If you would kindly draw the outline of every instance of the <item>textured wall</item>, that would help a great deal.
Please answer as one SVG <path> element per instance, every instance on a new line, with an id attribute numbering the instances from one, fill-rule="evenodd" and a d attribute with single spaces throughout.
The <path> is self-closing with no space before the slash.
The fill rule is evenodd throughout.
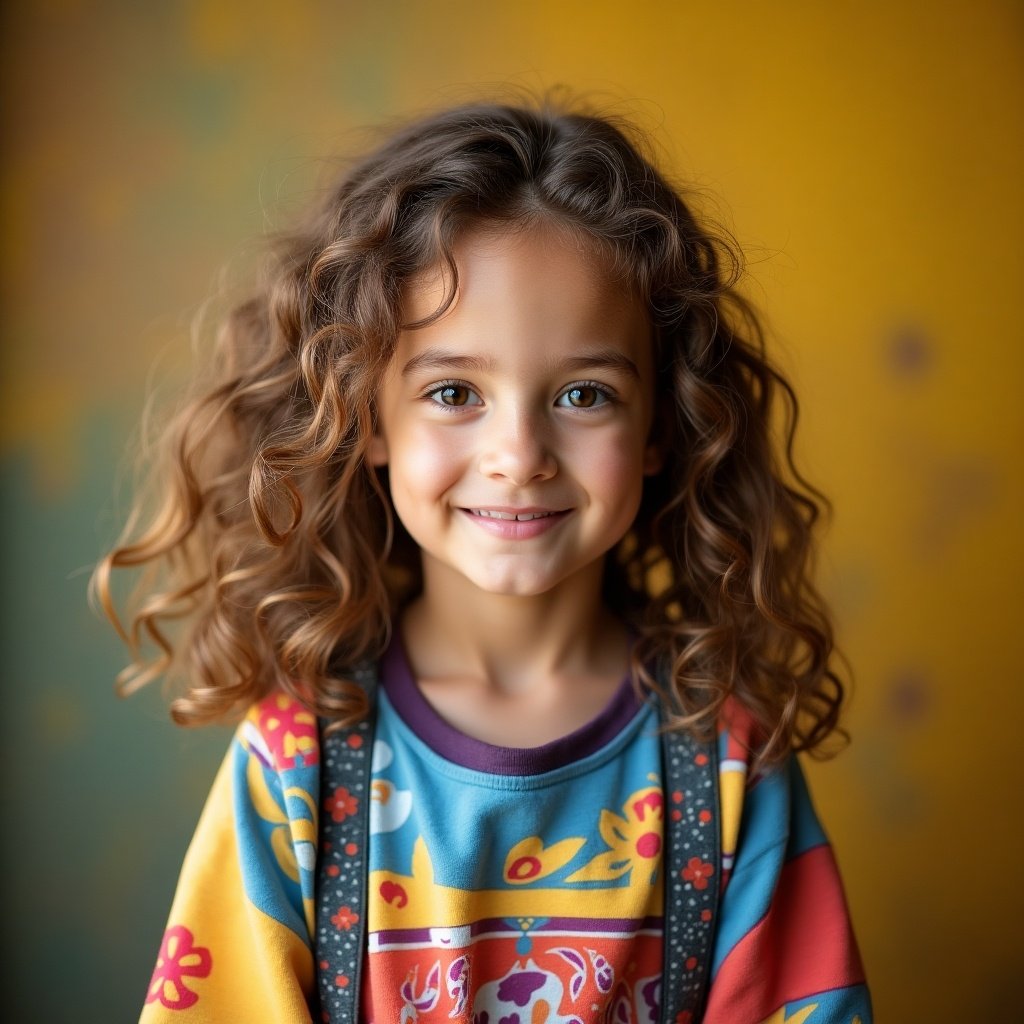
<path id="1" fill-rule="evenodd" d="M 131 1020 L 139 1007 L 159 941 L 177 867 L 227 735 L 174 731 L 155 692 L 118 703 L 109 689 L 122 652 L 83 603 L 88 567 L 115 532 L 115 470 L 150 383 L 171 388 L 189 361 L 188 324 L 223 264 L 301 205 L 325 155 L 345 150 L 358 127 L 505 83 L 598 90 L 655 131 L 672 169 L 714 192 L 751 257 L 751 290 L 773 324 L 773 340 L 802 397 L 799 455 L 808 474 L 834 499 L 838 515 L 825 539 L 820 571 L 858 680 L 848 722 L 855 742 L 839 760 L 809 769 L 818 803 L 838 851 L 881 1018 L 896 1021 L 1001 1020 L 1017 995 L 1023 889 L 1012 882 L 1024 851 L 1013 800 L 1024 781 L 1012 744 L 1021 713 L 1022 431 L 1021 199 L 1024 18 L 1015 0 L 940 3 L 635 3 L 431 3 L 252 0 L 155 4 L 43 0 L 3 6 L 2 395 L 0 407 L 5 705 L 3 732 L 5 995 L 18 1020 Z"/>

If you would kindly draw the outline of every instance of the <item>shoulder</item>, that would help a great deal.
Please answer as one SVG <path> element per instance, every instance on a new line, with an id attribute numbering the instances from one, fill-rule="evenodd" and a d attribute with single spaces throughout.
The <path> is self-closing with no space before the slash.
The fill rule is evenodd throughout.
<path id="1" fill-rule="evenodd" d="M 780 869 L 784 858 L 807 848 L 827 842 L 818 822 L 797 756 L 792 752 L 779 764 L 755 772 L 752 765 L 765 741 L 764 732 L 754 715 L 738 701 L 732 699 L 724 706 L 718 725 L 719 787 L 724 883 L 728 881 L 732 869 L 740 867 L 743 860 L 755 861 L 775 849 Z"/>
<path id="2" fill-rule="evenodd" d="M 722 772 L 741 772 L 746 779 L 749 774 L 751 764 L 755 760 L 758 748 L 764 740 L 762 730 L 754 715 L 736 698 L 730 696 L 724 705 L 718 719 L 717 728 L 720 768 Z"/>
<path id="3" fill-rule="evenodd" d="M 251 706 L 238 730 L 238 739 L 244 748 L 264 764 L 266 768 L 279 772 L 316 766 L 320 761 L 320 737 L 317 717 L 297 699 L 280 691 L 275 691 Z"/>

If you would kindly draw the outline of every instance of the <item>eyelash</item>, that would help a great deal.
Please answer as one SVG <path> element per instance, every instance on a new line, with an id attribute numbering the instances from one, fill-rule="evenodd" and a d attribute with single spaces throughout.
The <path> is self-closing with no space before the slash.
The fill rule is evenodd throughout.
<path id="1" fill-rule="evenodd" d="M 458 379 L 450 379 L 434 383 L 420 395 L 420 399 L 448 413 L 457 413 L 468 408 L 476 408 L 476 405 L 451 406 L 436 400 L 432 397 L 447 388 L 459 387 L 466 389 L 479 397 L 474 388 L 466 382 Z M 561 406 L 582 413 L 589 413 L 601 408 L 606 404 L 611 404 L 617 401 L 617 396 L 610 388 L 596 381 L 582 380 L 566 386 L 558 395 L 559 399 L 575 389 L 592 389 L 602 396 L 604 401 L 597 405 L 589 407 Z"/>

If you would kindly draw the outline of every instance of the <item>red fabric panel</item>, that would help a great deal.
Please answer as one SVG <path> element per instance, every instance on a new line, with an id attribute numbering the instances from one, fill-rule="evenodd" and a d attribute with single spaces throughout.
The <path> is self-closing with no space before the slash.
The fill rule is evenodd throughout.
<path id="1" fill-rule="evenodd" d="M 850 925 L 845 899 L 831 847 L 826 845 L 812 848 L 784 865 L 768 914 L 729 952 L 712 985 L 704 1024 L 758 1024 L 788 1002 L 863 982 L 864 972 Z"/>

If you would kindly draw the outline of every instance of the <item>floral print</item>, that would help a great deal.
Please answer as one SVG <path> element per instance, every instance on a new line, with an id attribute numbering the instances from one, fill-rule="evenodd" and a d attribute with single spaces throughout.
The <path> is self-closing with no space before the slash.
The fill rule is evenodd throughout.
<path id="1" fill-rule="evenodd" d="M 505 882 L 517 885 L 532 882 L 546 877 L 564 866 L 575 856 L 585 843 L 585 838 L 568 838 L 545 847 L 541 838 L 537 836 L 530 836 L 514 845 L 506 856 L 503 873 Z"/>
<path id="2" fill-rule="evenodd" d="M 310 765 L 318 763 L 319 743 L 316 717 L 302 706 L 299 702 L 284 694 L 276 694 L 264 700 L 253 709 L 260 735 L 273 759 L 273 767 L 278 770 L 294 768 L 298 765 Z"/>
<path id="3" fill-rule="evenodd" d="M 348 931 L 359 920 L 359 916 L 355 913 L 347 906 L 342 906 L 338 910 L 331 918 L 332 922 L 337 928 Z"/>
<path id="4" fill-rule="evenodd" d="M 636 770 L 619 770 L 632 746 L 607 765 L 615 784 L 586 791 L 579 776 L 567 776 L 565 808 L 555 801 L 527 820 L 524 812 L 550 794 L 547 788 L 507 792 L 512 813 L 488 819 L 503 827 L 482 834 L 490 873 L 479 891 L 452 886 L 447 855 L 463 837 L 455 824 L 470 820 L 466 785 L 437 803 L 453 817 L 437 816 L 438 874 L 418 827 L 380 871 L 370 872 L 366 859 L 373 806 L 395 808 L 399 794 L 433 794 L 444 780 L 427 771 L 421 784 L 407 775 L 408 747 L 396 759 L 381 737 L 394 741 L 395 729 L 382 714 L 376 745 L 369 726 L 343 735 L 325 756 L 295 753 L 296 767 L 274 772 L 289 748 L 255 727 L 297 735 L 284 707 L 269 698 L 244 721 L 204 814 L 147 994 L 145 1024 L 197 1021 L 304 1020 L 308 972 L 297 973 L 306 940 L 324 1008 L 377 994 L 386 1009 L 373 1018 L 382 1021 L 477 1020 L 482 1024 L 572 1024 L 610 1020 L 615 1024 L 651 1024 L 659 1019 L 663 943 L 657 924 L 663 890 L 680 891 L 702 924 L 720 915 L 719 936 L 733 936 L 709 993 L 707 1019 L 742 1024 L 815 1021 L 871 1024 L 870 1008 L 829 848 L 821 836 L 795 761 L 749 789 L 723 787 L 721 807 L 704 816 L 694 795 L 667 785 L 664 800 L 656 785 L 657 739 L 638 729 Z M 743 832 L 748 848 L 778 851 L 772 872 L 736 874 L 732 882 L 747 887 L 715 914 L 703 902 L 719 888 L 725 870 L 695 839 L 742 817 L 764 833 Z M 338 764 L 339 748 L 355 766 L 359 760 L 395 763 L 389 789 L 360 788 L 354 772 L 322 777 L 320 765 Z M 368 878 L 366 903 L 328 887 L 312 921 L 315 870 L 323 880 Z M 749 982 L 751 961 L 790 979 L 789 992 L 760 991 Z M 672 810 L 692 818 L 691 846 L 677 854 L 666 833 Z M 466 906 L 469 894 L 480 895 L 474 918 L 487 928 L 479 934 L 440 906 Z M 676 963 L 704 969 L 708 953 L 685 942 Z M 403 814 L 396 829 L 373 834 L 379 849 L 418 819 Z M 565 876 L 589 868 L 594 874 L 573 892 Z M 361 987 L 357 964 L 367 951 L 367 931 L 374 944 Z M 764 908 L 787 929 L 757 927 Z M 228 853 L 241 870 L 240 883 L 225 874 Z M 793 813 L 765 814 L 784 799 Z M 673 1024 L 690 1024 L 686 1014 L 670 1013 Z M 813 938 L 814 958 L 797 955 Z M 759 907 L 758 916 L 745 919 L 746 905 Z M 672 846 L 671 870 L 661 856 Z M 787 862 L 783 850 L 804 851 Z"/>
<path id="5" fill-rule="evenodd" d="M 664 800 L 660 787 L 650 786 L 632 793 L 624 803 L 622 816 L 606 809 L 601 811 L 598 825 L 600 834 L 609 850 L 596 856 L 585 866 L 568 877 L 567 882 L 610 881 L 631 873 L 630 884 L 652 884 L 659 866 L 663 832 Z"/>
<path id="6" fill-rule="evenodd" d="M 212 957 L 209 949 L 194 945 L 194 936 L 187 927 L 176 925 L 167 929 L 164 935 L 145 1002 L 152 1003 L 158 1000 L 167 1008 L 173 1010 L 185 1010 L 199 1001 L 199 995 L 187 987 L 184 981 L 185 977 L 207 978 L 212 970 Z"/>
<path id="7" fill-rule="evenodd" d="M 708 880 L 714 873 L 714 868 L 711 863 L 702 861 L 699 857 L 692 857 L 685 868 L 681 872 L 682 879 L 693 884 L 695 889 L 703 890 L 708 887 Z"/>
<path id="8" fill-rule="evenodd" d="M 337 787 L 332 795 L 325 803 L 325 809 L 331 816 L 334 821 L 340 823 L 344 821 L 347 817 L 356 813 L 358 806 L 358 799 L 350 793 L 346 787 Z"/>

